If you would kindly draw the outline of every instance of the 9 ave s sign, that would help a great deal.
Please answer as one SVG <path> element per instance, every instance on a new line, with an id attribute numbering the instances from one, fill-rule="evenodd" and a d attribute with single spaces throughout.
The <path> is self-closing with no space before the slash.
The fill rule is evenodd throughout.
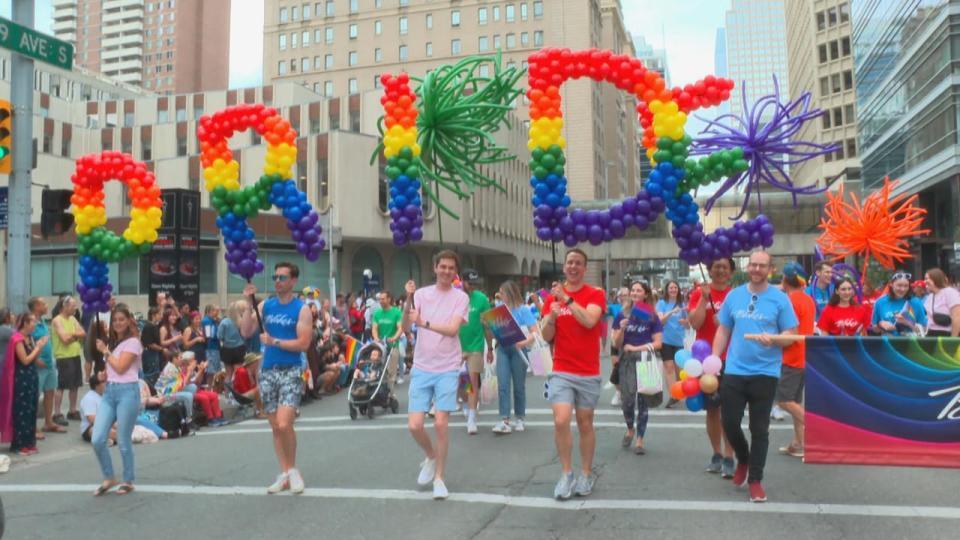
<path id="1" fill-rule="evenodd" d="M 31 57 L 35 59 L 61 68 L 68 71 L 72 69 L 74 50 L 72 44 L 54 38 L 13 22 L 0 16 L 0 47 Z"/>

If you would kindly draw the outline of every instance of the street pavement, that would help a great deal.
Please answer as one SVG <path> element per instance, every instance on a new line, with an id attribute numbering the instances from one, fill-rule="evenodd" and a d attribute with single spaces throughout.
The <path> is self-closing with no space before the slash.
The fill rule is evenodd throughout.
<path id="1" fill-rule="evenodd" d="M 100 478 L 91 448 L 78 440 L 76 422 L 67 436 L 49 435 L 38 456 L 16 459 L 9 473 L 0 476 L 0 491 L 6 511 L 6 539 L 229 538 L 552 539 L 637 538 L 652 534 L 662 538 L 819 538 L 953 538 L 960 525 L 957 471 L 941 469 L 806 465 L 775 450 L 790 441 L 790 422 L 774 422 L 764 484 L 771 502 L 751 505 L 745 490 L 702 470 L 710 454 L 701 414 L 661 409 L 652 412 L 646 440 L 647 456 L 637 456 L 619 446 L 624 429 L 619 409 L 609 405 L 613 390 L 605 389 L 597 416 L 596 488 L 591 496 L 561 503 L 550 497 L 560 471 L 553 443 L 552 418 L 543 395 L 543 378 L 529 378 L 527 383 L 527 432 L 498 436 L 489 431 L 497 419 L 496 403 L 481 407 L 480 434 L 467 436 L 463 415 L 453 414 L 447 486 L 452 494 L 447 501 L 435 501 L 415 484 L 422 456 L 406 430 L 405 415 L 383 412 L 374 419 L 349 420 L 345 392 L 305 406 L 297 423 L 299 464 L 308 486 L 303 496 L 267 495 L 265 489 L 277 473 L 269 428 L 265 421 L 249 420 L 218 429 L 204 429 L 195 437 L 136 447 L 137 491 L 127 496 L 90 496 Z M 405 410 L 406 384 L 398 392 Z M 120 471 L 119 453 L 112 449 L 118 475 Z"/>

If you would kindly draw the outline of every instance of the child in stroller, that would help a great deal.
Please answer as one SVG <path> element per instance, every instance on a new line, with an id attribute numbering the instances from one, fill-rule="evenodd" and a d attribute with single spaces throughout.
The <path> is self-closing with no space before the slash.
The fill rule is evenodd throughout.
<path id="1" fill-rule="evenodd" d="M 367 415 L 371 420 L 374 416 L 376 407 L 389 408 L 394 414 L 399 410 L 399 404 L 395 397 L 391 396 L 391 388 L 386 380 L 385 358 L 383 345 L 372 341 L 361 349 L 351 382 L 348 397 L 349 410 L 351 419 L 356 419 L 358 413 Z"/>

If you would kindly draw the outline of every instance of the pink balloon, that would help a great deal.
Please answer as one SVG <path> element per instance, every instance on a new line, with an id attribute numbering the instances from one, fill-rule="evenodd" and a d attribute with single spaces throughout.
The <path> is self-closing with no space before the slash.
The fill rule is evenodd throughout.
<path id="1" fill-rule="evenodd" d="M 718 375 L 719 374 L 723 364 L 721 359 L 717 356 L 711 354 L 704 359 L 702 365 L 704 374 L 714 375 Z"/>

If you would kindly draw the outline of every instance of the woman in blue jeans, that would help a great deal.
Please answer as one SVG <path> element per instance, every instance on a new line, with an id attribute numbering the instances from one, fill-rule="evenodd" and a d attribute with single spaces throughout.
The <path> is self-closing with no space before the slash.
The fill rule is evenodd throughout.
<path id="1" fill-rule="evenodd" d="M 132 442 L 132 434 L 140 409 L 140 394 L 138 374 L 141 368 L 142 347 L 139 338 L 137 325 L 126 305 L 119 304 L 112 310 L 109 344 L 97 339 L 97 348 L 104 357 L 107 376 L 107 385 L 96 415 L 92 433 L 92 444 L 102 472 L 103 481 L 93 495 L 100 496 L 108 492 L 117 484 L 107 443 L 111 427 L 117 422 L 117 440 L 123 464 L 123 481 L 117 491 L 120 496 L 134 491 L 134 456 Z"/>
<path id="2" fill-rule="evenodd" d="M 520 432 L 524 431 L 525 402 L 525 381 L 528 364 L 523 349 L 534 342 L 537 330 L 535 317 L 523 301 L 521 290 L 515 282 L 507 280 L 500 288 L 500 295 L 519 326 L 526 331 L 527 338 L 513 345 L 505 346 L 498 344 L 496 348 L 496 369 L 498 384 L 500 422 L 494 426 L 493 432 L 499 434 L 507 434 L 515 431 Z M 510 419 L 510 403 L 511 385 L 513 390 L 515 421 L 511 426 Z"/>

